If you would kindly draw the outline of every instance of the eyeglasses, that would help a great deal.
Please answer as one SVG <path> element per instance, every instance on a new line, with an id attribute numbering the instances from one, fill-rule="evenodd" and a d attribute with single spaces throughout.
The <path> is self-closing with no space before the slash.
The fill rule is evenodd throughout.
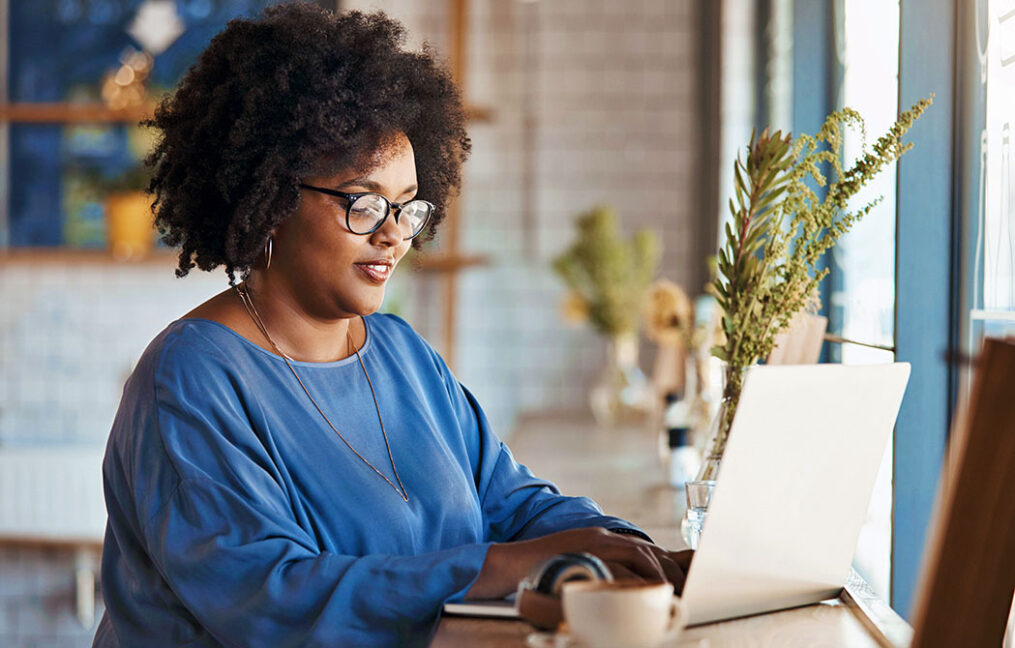
<path id="1" fill-rule="evenodd" d="M 421 233 L 435 209 L 434 205 L 424 200 L 416 199 L 401 204 L 391 202 L 383 195 L 371 192 L 361 193 L 349 193 L 300 183 L 299 187 L 342 198 L 347 201 L 346 214 L 346 226 L 352 232 L 359 235 L 366 235 L 372 233 L 381 227 L 393 209 L 395 210 L 394 219 L 402 234 L 404 240 L 412 239 Z"/>

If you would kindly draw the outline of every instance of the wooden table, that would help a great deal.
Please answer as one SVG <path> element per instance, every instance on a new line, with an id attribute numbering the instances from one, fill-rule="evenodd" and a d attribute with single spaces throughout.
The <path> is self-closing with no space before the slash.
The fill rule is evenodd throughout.
<path id="1" fill-rule="evenodd" d="M 596 500 L 606 512 L 629 520 L 641 526 L 658 544 L 673 549 L 686 547 L 679 533 L 679 522 L 685 510 L 682 493 L 667 486 L 662 465 L 658 462 L 655 435 L 645 427 L 630 426 L 613 430 L 599 429 L 589 420 L 564 417 L 527 418 L 508 442 L 517 460 L 529 466 L 536 475 L 554 481 L 566 495 L 586 495 Z M 912 629 L 854 573 L 840 598 L 805 607 L 689 628 L 671 646 L 727 646 L 762 647 L 823 646 L 908 646 Z M 432 645 L 440 648 L 489 646 L 496 647 L 526 646 L 533 629 L 522 621 L 467 618 L 445 616 Z"/>

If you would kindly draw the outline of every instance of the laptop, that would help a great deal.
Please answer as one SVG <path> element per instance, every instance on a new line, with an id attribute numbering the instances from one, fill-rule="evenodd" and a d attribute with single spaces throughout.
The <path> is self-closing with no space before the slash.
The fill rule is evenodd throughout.
<path id="1" fill-rule="evenodd" d="M 911 369 L 908 363 L 863 366 L 831 364 L 757 366 L 748 370 L 706 522 L 682 595 L 689 612 L 689 626 L 811 604 L 837 596 L 845 583 L 883 454 L 892 432 Z M 479 601 L 445 605 L 445 613 L 473 616 L 518 617 L 513 601 Z"/>
<path id="2" fill-rule="evenodd" d="M 838 595 L 845 583 L 883 454 L 892 432 L 911 369 L 907 363 L 862 366 L 840 365 L 757 366 L 748 371 L 702 534 L 682 595 L 689 611 L 689 626 L 815 603 Z"/>

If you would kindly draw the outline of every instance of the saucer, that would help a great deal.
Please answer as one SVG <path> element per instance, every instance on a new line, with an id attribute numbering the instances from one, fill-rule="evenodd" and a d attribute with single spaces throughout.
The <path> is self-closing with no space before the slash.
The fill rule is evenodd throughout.
<path id="1" fill-rule="evenodd" d="M 530 648 L 577 648 L 580 644 L 573 640 L 567 632 L 563 631 L 559 631 L 555 633 L 551 632 L 532 632 L 526 638 L 526 645 Z"/>
<path id="2" fill-rule="evenodd" d="M 551 632 L 533 632 L 526 636 L 526 645 L 530 648 L 580 648 L 586 645 L 578 641 L 562 630 L 555 633 Z M 662 642 L 658 648 L 709 648 L 710 643 L 707 638 L 688 640 L 679 640 L 672 642 Z"/>

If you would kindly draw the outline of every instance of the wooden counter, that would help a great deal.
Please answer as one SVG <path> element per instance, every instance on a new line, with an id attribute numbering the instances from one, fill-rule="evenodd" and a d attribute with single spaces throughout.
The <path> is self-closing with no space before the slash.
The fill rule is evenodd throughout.
<path id="1" fill-rule="evenodd" d="M 585 495 L 594 498 L 607 513 L 628 519 L 642 527 L 658 544 L 673 549 L 684 548 L 678 527 L 685 508 L 682 493 L 666 486 L 663 467 L 658 461 L 655 436 L 643 426 L 604 431 L 587 420 L 560 416 L 524 420 L 508 443 L 517 460 L 529 466 L 536 475 L 554 481 L 566 495 Z M 840 598 L 814 605 L 735 620 L 688 628 L 672 646 L 758 646 L 851 646 L 907 646 L 912 632 L 907 623 L 885 605 L 855 573 Z M 498 647 L 526 646 L 533 629 L 522 621 L 444 617 L 432 645 L 441 648 L 484 646 Z"/>

